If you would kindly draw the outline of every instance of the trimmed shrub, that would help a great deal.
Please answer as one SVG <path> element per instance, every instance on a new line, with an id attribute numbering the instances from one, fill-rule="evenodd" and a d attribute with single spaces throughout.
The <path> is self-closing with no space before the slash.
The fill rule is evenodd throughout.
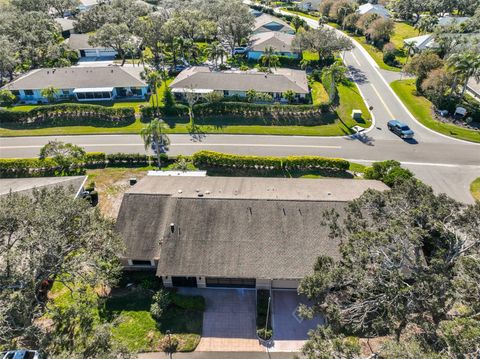
<path id="1" fill-rule="evenodd" d="M 345 171 L 349 168 L 349 162 L 342 159 L 320 157 L 318 156 L 300 156 L 280 157 L 258 156 L 248 156 L 229 154 L 210 151 L 198 151 L 193 156 L 193 161 L 195 166 L 238 168 L 249 169 L 297 169 L 301 170 L 308 169 L 329 169 Z"/>
<path id="2" fill-rule="evenodd" d="M 108 165 L 114 167 L 119 166 L 123 167 L 124 166 L 131 167 L 129 166 L 137 167 L 141 167 L 148 166 L 150 158 L 148 155 L 142 154 L 117 153 L 115 154 L 106 154 L 106 158 Z M 167 155 L 162 154 L 167 158 Z"/>
<path id="3" fill-rule="evenodd" d="M 27 158 L 25 159 L 0 159 L 0 177 L 3 178 L 30 177 L 55 176 L 70 175 L 83 174 L 85 169 L 75 163 L 70 166 L 61 165 L 52 158 L 47 158 L 42 160 L 37 158 Z"/>
<path id="4" fill-rule="evenodd" d="M 160 289 L 153 295 L 152 299 L 152 303 L 150 309 L 150 314 L 155 320 L 160 321 L 168 308 L 172 303 L 171 293 L 165 289 Z"/>
<path id="5" fill-rule="evenodd" d="M 73 122 L 78 125 L 79 124 L 91 122 L 101 122 L 111 125 L 122 125 L 135 122 L 135 110 L 132 108 L 120 108 L 108 107 L 97 105 L 69 103 L 57 104 L 40 106 L 28 111 L 20 111 L 0 110 L 0 122 L 10 123 L 13 122 L 21 124 L 38 124 L 46 122 L 55 125 L 62 125 Z"/>
<path id="6" fill-rule="evenodd" d="M 401 167 L 401 165 L 398 161 L 392 160 L 386 160 L 388 161 L 377 162 L 373 163 L 372 166 L 367 168 L 364 173 L 364 178 L 369 179 L 378 180 L 384 182 L 387 186 L 392 187 L 404 181 L 414 177 L 413 173 L 409 170 Z"/>

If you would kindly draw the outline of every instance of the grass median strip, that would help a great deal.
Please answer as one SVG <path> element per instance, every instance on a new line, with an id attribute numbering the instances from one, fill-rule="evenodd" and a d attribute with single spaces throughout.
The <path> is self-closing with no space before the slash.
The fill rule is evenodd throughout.
<path id="1" fill-rule="evenodd" d="M 480 201 L 480 176 L 471 183 L 470 190 L 472 195 L 475 200 Z"/>
<path id="2" fill-rule="evenodd" d="M 473 142 L 480 143 L 480 130 L 475 130 L 461 127 L 453 124 L 440 122 L 434 119 L 432 115 L 432 103 L 424 97 L 415 95 L 415 80 L 398 80 L 390 84 L 392 88 L 413 115 L 418 121 L 427 127 L 437 132 L 459 139 Z"/>

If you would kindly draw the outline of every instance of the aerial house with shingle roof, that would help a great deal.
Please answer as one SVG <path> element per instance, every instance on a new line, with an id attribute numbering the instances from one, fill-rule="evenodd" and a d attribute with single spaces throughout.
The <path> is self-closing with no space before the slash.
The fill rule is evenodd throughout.
<path id="1" fill-rule="evenodd" d="M 191 92 L 201 94 L 216 92 L 221 94 L 226 97 L 238 96 L 241 97 L 246 97 L 248 90 L 254 90 L 260 93 L 266 93 L 272 96 L 273 99 L 278 100 L 282 99 L 287 91 L 292 91 L 298 99 L 305 98 L 309 91 L 308 82 L 305 71 L 283 68 L 279 68 L 269 73 L 261 72 L 256 70 L 242 71 L 238 70 L 216 71 L 204 66 L 194 66 L 182 71 L 172 82 L 169 86 L 177 98 L 182 98 L 186 92 Z"/>
<path id="2" fill-rule="evenodd" d="M 335 179 L 310 180 L 306 179 L 218 177 L 164 177 L 146 176 L 124 195 L 116 226 L 124 240 L 126 248 L 121 260 L 127 269 L 154 269 L 165 286 L 289 288 L 296 288 L 303 277 L 313 272 L 313 267 L 319 255 L 325 255 L 339 259 L 339 240 L 330 238 L 328 226 L 322 223 L 323 211 L 334 209 L 342 214 L 347 202 L 358 197 L 368 189 L 385 190 L 386 186 L 378 181 Z"/>
<path id="3" fill-rule="evenodd" d="M 57 90 L 56 99 L 61 100 L 94 101 L 111 101 L 117 99 L 127 98 L 136 99 L 145 99 L 149 90 L 149 86 L 141 77 L 142 68 L 138 67 L 129 67 L 110 66 L 106 67 L 76 67 L 54 68 L 45 68 L 33 70 L 24 75 L 3 87 L 2 89 L 10 90 L 17 98 L 20 102 L 27 103 L 44 103 L 48 101 L 42 94 L 42 90 L 51 86 Z"/>

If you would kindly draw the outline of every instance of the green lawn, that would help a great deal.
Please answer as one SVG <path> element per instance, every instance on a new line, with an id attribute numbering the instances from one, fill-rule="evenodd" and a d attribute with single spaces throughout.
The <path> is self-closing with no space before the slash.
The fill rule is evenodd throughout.
<path id="1" fill-rule="evenodd" d="M 296 15 L 301 16 L 315 20 L 319 21 L 319 17 L 318 16 L 314 16 L 310 14 L 306 14 L 301 12 L 296 11 L 287 9 L 285 8 L 280 8 L 280 10 Z"/>
<path id="2" fill-rule="evenodd" d="M 471 183 L 470 189 L 472 196 L 478 201 L 480 201 L 480 176 Z"/>
<path id="3" fill-rule="evenodd" d="M 316 81 L 311 84 L 312 97 L 313 103 L 314 105 L 318 105 L 324 103 L 328 103 L 329 99 L 328 93 L 326 91 L 324 87 L 320 82 Z"/>
<path id="4" fill-rule="evenodd" d="M 350 128 L 356 125 L 366 127 L 370 126 L 370 116 L 356 86 L 339 85 L 340 107 L 336 114 L 325 114 L 328 124 L 313 126 L 273 126 L 263 125 L 261 118 L 256 125 L 243 125 L 239 120 L 221 119 L 209 120 L 207 124 L 198 124 L 197 129 L 201 133 L 228 134 L 294 135 L 317 136 L 339 136 L 352 133 Z M 14 136 L 72 135 L 91 134 L 127 134 L 138 133 L 145 125 L 137 118 L 134 123 L 124 126 L 114 127 L 94 126 L 96 124 L 63 126 L 33 125 L 26 129 L 24 125 L 16 125 L 10 124 L 0 127 L 0 135 L 5 137 Z M 167 133 L 191 133 L 191 128 L 186 121 L 180 120 L 178 121 L 167 121 L 170 127 Z M 351 118 L 351 112 L 352 108 L 360 108 L 364 113 L 366 122 L 358 123 Z M 134 106 L 138 112 L 140 106 L 148 104 L 144 102 L 116 102 L 105 105 L 129 107 Z M 314 99 L 319 102 L 325 94 L 319 83 L 315 88 Z M 163 85 L 159 90 L 159 102 L 163 100 Z M 151 105 L 155 99 L 152 95 Z"/>
<path id="5" fill-rule="evenodd" d="M 480 130 L 472 130 L 457 126 L 453 124 L 439 122 L 432 118 L 432 103 L 424 97 L 415 95 L 415 80 L 401 80 L 396 81 L 391 84 L 392 88 L 415 117 L 420 122 L 427 127 L 438 132 L 455 138 L 480 143 Z"/>
<path id="6" fill-rule="evenodd" d="M 182 309 L 175 306 L 170 307 L 160 322 L 155 321 L 150 314 L 150 308 L 152 295 L 151 291 L 140 289 L 136 290 L 108 297 L 105 301 L 100 301 L 98 307 L 91 307 L 97 324 L 103 321 L 111 321 L 115 319 L 118 321 L 112 332 L 114 338 L 134 352 L 156 351 L 167 329 L 179 340 L 179 351 L 186 352 L 193 351 L 199 343 L 201 337 L 203 321 L 203 312 Z M 56 306 L 67 309 L 77 298 L 77 294 L 73 296 L 66 286 L 59 282 L 55 282 L 48 295 L 53 300 Z M 95 299 L 97 294 L 91 289 L 85 293 Z M 175 295 L 188 299 L 186 296 Z"/>
<path id="7" fill-rule="evenodd" d="M 350 128 L 356 125 L 367 128 L 371 125 L 371 115 L 367 108 L 366 104 L 360 94 L 358 87 L 353 83 L 353 82 L 349 82 L 345 84 L 339 84 L 337 87 L 340 103 L 339 107 L 337 109 L 337 113 L 341 120 L 346 126 Z M 363 121 L 359 123 L 352 119 L 351 114 L 353 109 L 360 109 L 362 112 L 362 117 Z"/>
<path id="8" fill-rule="evenodd" d="M 395 48 L 401 49 L 404 45 L 403 40 L 405 39 L 414 37 L 419 36 L 418 30 L 417 30 L 411 25 L 407 23 L 403 22 L 395 22 L 394 33 L 391 38 L 391 42 L 397 47 Z"/>

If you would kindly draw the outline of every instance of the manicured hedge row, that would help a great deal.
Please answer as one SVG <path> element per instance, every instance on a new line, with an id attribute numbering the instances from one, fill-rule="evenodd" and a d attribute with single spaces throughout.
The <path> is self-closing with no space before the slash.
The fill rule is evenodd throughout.
<path id="1" fill-rule="evenodd" d="M 322 115 L 330 112 L 330 105 L 326 103 L 321 105 L 283 105 L 257 104 L 245 102 L 237 102 L 219 101 L 221 102 L 196 104 L 194 107 L 194 111 L 198 124 L 209 124 L 209 119 L 221 116 L 234 119 L 255 120 L 261 119 L 265 125 L 277 125 L 281 126 L 300 125 L 309 126 L 316 125 L 320 125 L 324 123 Z M 145 107 L 141 109 L 142 117 L 142 121 L 147 122 L 151 121 L 155 116 L 155 110 L 151 107 Z M 187 120 L 188 112 L 188 107 L 184 105 L 176 105 L 176 116 Z M 161 116 L 169 117 L 170 116 L 162 112 Z"/>
<path id="2" fill-rule="evenodd" d="M 85 122 L 92 121 L 99 121 L 109 123 L 122 123 L 135 120 L 135 112 L 133 108 L 116 108 L 97 105 L 81 104 L 75 104 L 70 103 L 66 104 L 57 104 L 40 106 L 28 111 L 22 111 L 0 110 L 0 122 L 11 122 L 23 124 L 35 124 L 47 121 L 58 121 L 63 122 L 72 120 Z"/>
<path id="3" fill-rule="evenodd" d="M 99 168 L 120 166 L 125 167 L 142 167 L 150 165 L 154 160 L 150 156 L 142 154 L 126 154 L 122 153 L 112 154 L 107 154 L 100 152 L 95 152 L 91 153 L 87 153 L 83 161 L 62 165 L 58 163 L 52 158 L 48 158 L 41 160 L 37 158 L 17 159 L 0 159 L 0 178 L 31 177 L 54 176 L 83 174 L 87 168 Z M 165 163 L 168 159 L 168 155 L 162 154 L 162 161 Z"/>
<path id="4" fill-rule="evenodd" d="M 321 169 L 348 170 L 350 164 L 347 160 L 332 158 L 328 158 L 316 156 L 298 156 L 280 157 L 258 156 L 246 156 L 222 153 L 211 151 L 199 151 L 193 155 L 193 161 L 196 166 L 223 167 L 246 168 L 290 169 L 297 169 L 301 170 L 312 169 Z"/>

